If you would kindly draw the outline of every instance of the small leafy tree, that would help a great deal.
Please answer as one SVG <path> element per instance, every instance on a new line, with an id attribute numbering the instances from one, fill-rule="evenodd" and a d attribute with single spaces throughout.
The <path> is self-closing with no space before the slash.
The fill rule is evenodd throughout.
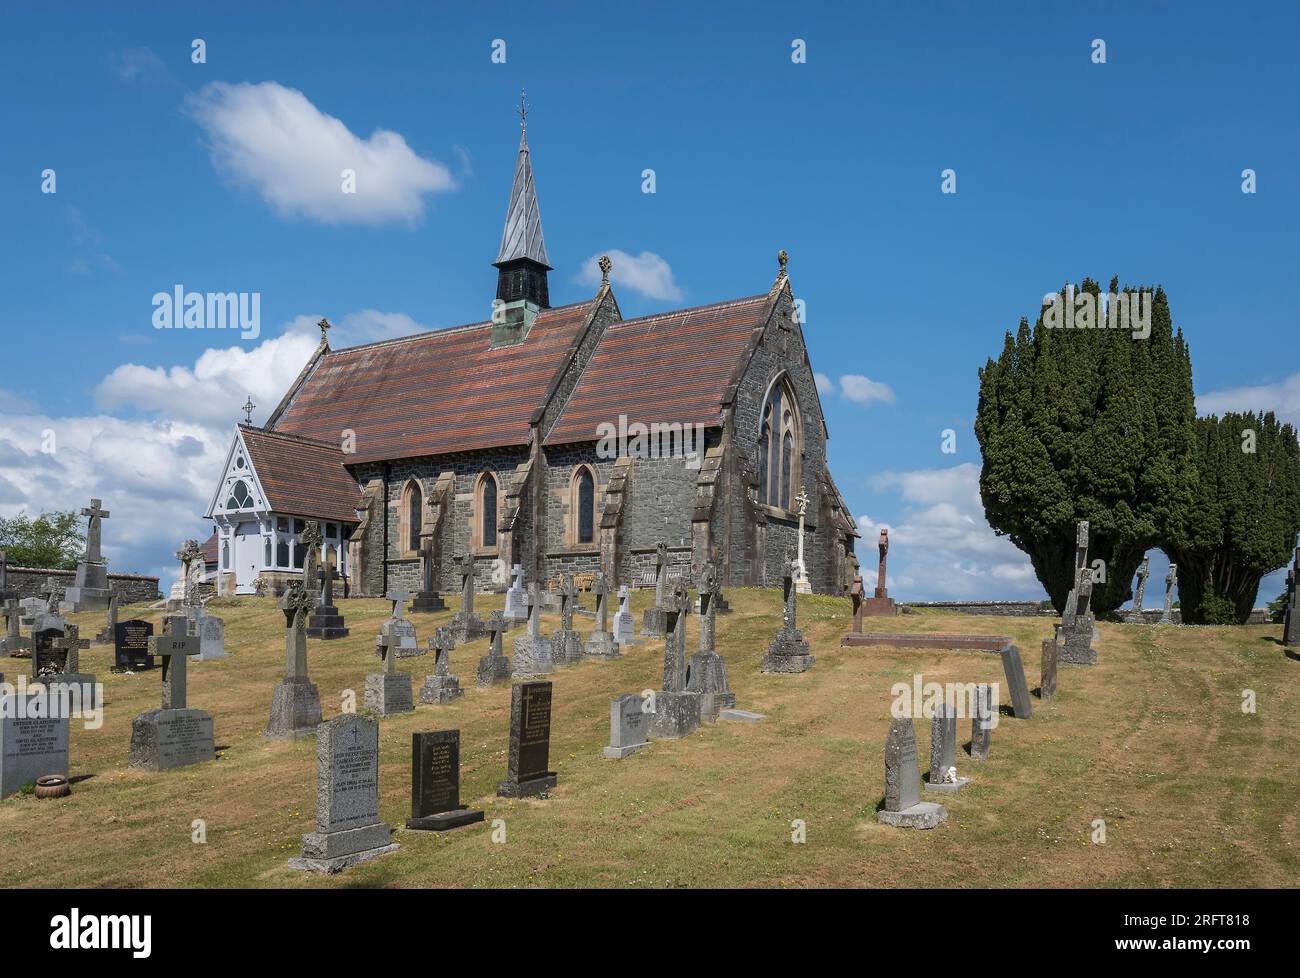
<path id="1" fill-rule="evenodd" d="M 84 552 L 85 540 L 80 528 L 80 519 L 74 511 L 41 514 L 34 519 L 24 513 L 8 519 L 0 517 L 0 548 L 6 551 L 8 562 L 13 565 L 47 569 L 73 569 Z"/>

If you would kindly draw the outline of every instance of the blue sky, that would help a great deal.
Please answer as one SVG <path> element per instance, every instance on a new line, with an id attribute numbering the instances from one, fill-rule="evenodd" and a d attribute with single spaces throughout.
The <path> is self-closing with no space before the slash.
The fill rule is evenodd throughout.
<path id="1" fill-rule="evenodd" d="M 1082 276 L 1164 286 L 1192 349 L 1201 409 L 1268 407 L 1300 422 L 1300 346 L 1289 288 L 1296 265 L 1300 7 L 1293 3 L 1226 5 L 1115 2 L 1068 4 L 688 4 L 671 11 L 611 4 L 463 4 L 7 4 L 0 16 L 0 202 L 5 370 L 0 375 L 0 513 L 78 506 L 95 494 L 122 515 L 106 527 L 106 550 L 115 567 L 173 575 L 175 544 L 204 530 L 200 517 L 245 393 L 252 391 L 262 421 L 311 348 L 307 324 L 325 314 L 339 325 L 334 344 L 486 319 L 518 135 L 517 92 L 529 88 L 529 133 L 557 305 L 593 294 L 583 270 L 598 253 L 621 251 L 614 286 L 626 316 L 762 292 L 773 281 L 776 250 L 786 247 L 816 371 L 824 374 L 832 467 L 870 546 L 878 525 L 892 528 L 891 583 L 898 598 L 1040 597 L 1026 560 L 985 526 L 977 499 L 978 449 L 972 431 L 979 367 L 1045 292 Z M 191 290 L 261 292 L 261 336 L 152 328 L 152 295 L 180 284 Z M 309 170 L 358 152 L 391 190 L 340 201 L 334 177 Z M 251 134 L 277 117 L 295 126 L 295 138 L 259 141 Z M 943 169 L 956 170 L 957 194 L 939 192 Z M 957 453 L 940 452 L 942 429 L 957 431 Z M 1240 192 L 1244 168 L 1257 171 L 1258 193 Z M 45 169 L 56 171 L 57 193 L 40 192 Z M 193 39 L 206 42 L 206 64 L 191 62 Z M 642 193 L 643 169 L 655 170 L 656 194 Z M 791 62 L 793 40 L 806 41 L 806 63 Z M 1090 60 L 1096 38 L 1106 41 L 1106 64 Z M 47 431 L 59 439 L 54 455 L 38 453 Z M 493 40 L 505 40 L 506 63 L 492 63 Z M 1261 602 L 1281 590 L 1277 574 L 1261 589 Z"/>

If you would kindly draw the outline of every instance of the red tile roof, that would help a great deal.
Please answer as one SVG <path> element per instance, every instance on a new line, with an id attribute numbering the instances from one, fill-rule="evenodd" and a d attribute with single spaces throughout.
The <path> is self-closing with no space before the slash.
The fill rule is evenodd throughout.
<path id="1" fill-rule="evenodd" d="M 273 510 L 288 515 L 356 523 L 356 509 L 362 490 L 343 466 L 345 456 L 338 445 L 265 430 L 241 424 L 239 428 L 257 476 Z"/>
<path id="2" fill-rule="evenodd" d="M 215 530 L 212 534 L 201 546 L 205 565 L 209 564 L 214 565 L 218 562 L 218 534 Z"/>
<path id="3" fill-rule="evenodd" d="M 321 359 L 275 423 L 275 431 L 337 444 L 344 429 L 355 431 L 357 452 L 346 457 L 348 464 L 528 444 L 530 419 L 565 360 L 565 354 L 584 325 L 594 303 L 588 302 L 545 310 L 538 314 L 523 344 L 490 349 L 490 321 L 330 352 Z"/>
<path id="4" fill-rule="evenodd" d="M 596 440 L 598 426 L 603 422 L 618 423 L 620 413 L 627 416 L 628 422 L 720 425 L 723 394 L 756 329 L 765 323 L 770 297 L 766 294 L 614 323 L 607 328 L 594 355 L 546 441 L 547 445 Z"/>

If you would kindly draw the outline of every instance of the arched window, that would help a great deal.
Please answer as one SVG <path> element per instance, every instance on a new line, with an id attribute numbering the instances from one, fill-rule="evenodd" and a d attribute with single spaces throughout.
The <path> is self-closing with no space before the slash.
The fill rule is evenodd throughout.
<path id="1" fill-rule="evenodd" d="M 595 536 L 594 512 L 595 508 L 595 481 L 591 468 L 582 465 L 574 474 L 571 489 L 570 509 L 572 514 L 572 542 L 576 544 L 589 544 L 594 542 Z"/>
<path id="2" fill-rule="evenodd" d="M 798 406 L 787 378 L 782 377 L 772 388 L 761 416 L 761 424 L 757 446 L 760 502 L 773 507 L 789 510 L 800 483 L 801 435 L 798 413 Z"/>
<path id="3" fill-rule="evenodd" d="M 252 497 L 248 487 L 242 479 L 235 482 L 232 487 L 231 492 L 226 505 L 226 509 L 231 510 L 246 508 L 251 505 Z"/>
<path id="4" fill-rule="evenodd" d="M 272 544 L 271 539 L 269 536 L 264 539 L 264 556 L 263 567 L 272 567 Z"/>
<path id="5" fill-rule="evenodd" d="M 419 552 L 420 547 L 420 535 L 423 528 L 423 493 L 418 480 L 410 479 L 403 490 L 401 517 L 401 540 L 407 553 Z"/>
<path id="6" fill-rule="evenodd" d="M 486 551 L 497 548 L 498 500 L 498 485 L 495 476 L 488 471 L 480 475 L 476 497 L 476 508 L 477 520 L 474 528 L 475 540 L 477 547 Z"/>
<path id="7" fill-rule="evenodd" d="M 230 569 L 230 545 L 228 541 L 222 543 L 222 567 L 225 571 Z"/>

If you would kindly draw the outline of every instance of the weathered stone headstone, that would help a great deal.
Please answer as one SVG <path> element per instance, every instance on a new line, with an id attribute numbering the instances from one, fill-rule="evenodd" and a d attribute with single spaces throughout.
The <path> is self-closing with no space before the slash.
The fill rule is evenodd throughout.
<path id="1" fill-rule="evenodd" d="M 920 801 L 920 779 L 915 734 L 911 718 L 894 718 L 891 724 L 885 747 L 885 796 L 883 808 L 877 812 L 877 820 L 883 824 L 916 829 L 931 829 L 942 823 L 947 817 L 946 809 L 940 804 Z"/>
<path id="2" fill-rule="evenodd" d="M 436 560 L 433 547 L 433 532 L 427 532 L 420 535 L 421 590 L 416 594 L 412 604 L 412 611 L 422 613 L 432 613 L 446 610 L 446 605 L 438 589 L 436 577 Z"/>
<path id="3" fill-rule="evenodd" d="M 1042 701 L 1050 701 L 1055 695 L 1057 683 L 1057 670 L 1059 654 L 1057 640 L 1055 636 L 1042 640 L 1039 696 Z"/>
<path id="4" fill-rule="evenodd" d="M 799 673 L 810 669 L 815 661 L 815 656 L 811 655 L 808 643 L 797 626 L 796 591 L 794 584 L 795 567 L 793 561 L 786 561 L 783 584 L 784 596 L 783 624 L 770 645 L 767 653 L 762 661 L 761 671 L 765 673 Z"/>
<path id="5" fill-rule="evenodd" d="M 460 805 L 459 729 L 412 734 L 412 784 L 411 795 L 412 813 L 406 824 L 407 829 L 429 831 L 444 831 L 484 820 L 484 811 L 464 808 Z"/>
<path id="6" fill-rule="evenodd" d="M 80 514 L 88 518 L 85 554 L 77 566 L 74 586 L 67 589 L 64 596 L 67 611 L 74 613 L 89 610 L 99 610 L 107 608 L 112 593 L 108 586 L 107 567 L 101 552 L 102 521 L 110 516 L 109 512 L 101 508 L 101 500 L 92 498 L 90 507 L 82 510 Z"/>
<path id="7" fill-rule="evenodd" d="M 687 668 L 687 690 L 700 694 L 700 710 L 702 718 L 715 721 L 722 710 L 734 708 L 736 703 L 735 694 L 730 690 L 725 662 L 714 647 L 716 627 L 716 601 L 721 592 L 716 566 L 711 562 L 704 566 L 700 581 L 700 630 L 698 651 L 692 656 Z"/>
<path id="8" fill-rule="evenodd" d="M 613 636 L 615 643 L 620 647 L 635 644 L 635 622 L 629 607 L 630 595 L 627 585 L 622 585 L 619 590 L 620 607 L 615 617 Z"/>
<path id="9" fill-rule="evenodd" d="M 482 619 L 474 611 L 475 575 L 474 558 L 469 555 L 460 555 L 455 562 L 456 569 L 461 585 L 461 608 L 453 617 L 449 625 L 453 640 L 459 645 L 483 637 L 485 633 Z"/>
<path id="10" fill-rule="evenodd" d="M 69 768 L 69 713 L 56 708 L 57 699 L 47 688 L 21 693 L 0 693 L 0 798 L 10 796 L 43 775 L 67 775 Z"/>
<path id="11" fill-rule="evenodd" d="M 7 655 L 13 655 L 23 650 L 30 650 L 30 640 L 22 634 L 22 623 L 24 612 L 19 601 L 9 598 L 4 601 L 4 613 L 6 621 L 6 632 L 0 647 L 0 651 Z"/>
<path id="12" fill-rule="evenodd" d="M 410 593 L 404 588 L 388 593 L 387 598 L 393 603 L 392 616 L 381 625 L 381 631 L 375 642 L 376 654 L 382 661 L 381 672 L 366 674 L 363 701 L 364 709 L 380 717 L 414 711 L 411 674 L 396 670 L 396 660 L 400 657 L 409 657 L 425 654 L 418 648 L 415 626 L 405 616 L 405 605 Z"/>
<path id="13" fill-rule="evenodd" d="M 936 708 L 932 720 L 930 769 L 924 786 L 926 790 L 941 793 L 956 793 L 971 780 L 967 777 L 959 777 L 956 772 L 957 712 L 953 704 L 941 703 Z"/>
<path id="14" fill-rule="evenodd" d="M 557 665 L 572 665 L 582 661 L 583 655 L 583 646 L 581 638 L 572 626 L 578 595 L 571 572 L 565 571 L 562 576 L 562 585 L 559 593 L 561 622 L 560 628 L 553 633 L 550 638 L 553 662 Z"/>
<path id="15" fill-rule="evenodd" d="M 149 654 L 149 640 L 154 634 L 154 625 L 150 622 L 140 619 L 131 619 L 117 623 L 114 632 L 114 658 L 116 671 L 138 672 L 154 668 L 155 664 L 153 656 Z"/>
<path id="16" fill-rule="evenodd" d="M 232 655 L 224 649 L 224 620 L 207 612 L 206 608 L 198 604 L 189 606 L 187 615 L 189 634 L 199 639 L 199 648 L 197 654 L 193 657 L 195 661 L 208 661 L 224 659 Z"/>
<path id="17" fill-rule="evenodd" d="M 1300 646 L 1300 548 L 1296 548 L 1293 565 L 1288 575 L 1282 639 L 1284 646 Z"/>
<path id="18" fill-rule="evenodd" d="M 497 794 L 504 797 L 521 797 L 539 794 L 556 785 L 557 775 L 548 769 L 550 734 L 552 715 L 552 683 L 547 681 L 516 683 L 512 688 L 511 718 L 507 778 L 498 785 Z"/>
<path id="19" fill-rule="evenodd" d="M 1097 651 L 1094 645 L 1095 624 L 1091 604 L 1093 581 L 1090 573 L 1085 573 L 1077 588 L 1075 612 L 1068 625 L 1063 622 L 1058 637 L 1063 641 L 1058 655 L 1061 662 L 1085 665 L 1095 665 L 1097 658 Z"/>
<path id="20" fill-rule="evenodd" d="M 1162 615 L 1159 621 L 1160 624 L 1173 624 L 1172 612 L 1173 598 L 1177 585 L 1177 564 L 1171 564 L 1166 579 L 1166 590 Z"/>
<path id="21" fill-rule="evenodd" d="M 621 656 L 616 643 L 614 635 L 609 629 L 609 615 L 608 611 L 609 583 L 603 572 L 597 571 L 592 586 L 592 592 L 596 601 L 596 627 L 589 635 L 584 648 L 585 656 L 597 658 L 617 658 Z"/>
<path id="22" fill-rule="evenodd" d="M 133 768 L 160 771 L 216 759 L 212 717 L 202 710 L 187 708 L 186 678 L 188 658 L 197 652 L 198 639 L 189 635 L 186 619 L 180 615 L 167 618 L 165 634 L 149 638 L 149 654 L 163 657 L 161 709 L 144 713 L 134 718 L 128 765 Z"/>
<path id="23" fill-rule="evenodd" d="M 691 606 L 690 596 L 684 581 L 677 579 L 667 612 L 665 644 L 663 688 L 655 695 L 650 734 L 657 739 L 676 739 L 686 736 L 697 728 L 701 721 L 701 694 L 687 689 L 688 678 L 685 651 L 687 616 Z"/>
<path id="24" fill-rule="evenodd" d="M 504 655 L 502 649 L 502 638 L 507 626 L 503 613 L 494 611 L 489 616 L 485 622 L 489 637 L 489 653 L 479 659 L 476 674 L 476 687 L 486 688 L 496 684 L 509 683 L 511 679 L 511 669 L 509 657 Z"/>
<path id="25" fill-rule="evenodd" d="M 114 590 L 111 595 L 106 614 L 106 621 L 105 628 L 96 636 L 95 644 L 107 644 L 114 641 L 116 626 L 118 618 L 119 602 L 119 593 Z"/>
<path id="26" fill-rule="evenodd" d="M 308 676 L 306 637 L 306 620 L 315 603 L 315 597 L 302 582 L 293 581 L 279 599 L 279 607 L 285 616 L 285 676 L 274 692 L 272 708 L 265 735 L 269 739 L 287 739 L 310 736 L 323 721 L 318 689 Z"/>
<path id="27" fill-rule="evenodd" d="M 316 872 L 334 873 L 399 848 L 392 840 L 391 826 L 379 820 L 378 759 L 378 721 L 354 714 L 344 714 L 319 726 L 317 732 L 317 802 L 316 831 L 303 836 L 301 857 L 289 859 L 290 868 Z"/>
<path id="28" fill-rule="evenodd" d="M 1032 718 L 1032 702 L 1018 646 L 1008 643 L 1000 652 L 1006 682 L 1011 698 L 1014 715 L 1018 718 L 1027 719 Z"/>
<path id="29" fill-rule="evenodd" d="M 974 699 L 972 721 L 971 757 L 975 760 L 986 760 L 989 752 L 992 730 L 996 724 L 997 706 L 992 695 L 992 687 L 988 684 L 980 684 L 976 686 Z"/>
<path id="30" fill-rule="evenodd" d="M 1143 614 L 1144 595 L 1146 583 L 1149 576 L 1150 562 L 1148 557 L 1144 557 L 1138 569 L 1137 576 L 1137 583 L 1133 605 L 1129 613 L 1124 616 L 1125 621 L 1130 622 L 1141 623 L 1145 620 Z"/>
<path id="31" fill-rule="evenodd" d="M 437 627 L 433 638 L 429 640 L 429 649 L 435 654 L 434 673 L 426 677 L 424 684 L 419 693 L 419 702 L 423 704 L 438 705 L 448 704 L 465 695 L 459 684 L 459 677 L 450 674 L 449 655 L 455 644 L 452 640 L 450 630 L 444 627 Z"/>
<path id="32" fill-rule="evenodd" d="M 651 637 L 663 636 L 667 629 L 669 595 L 668 578 L 669 559 L 667 545 L 661 541 L 656 544 L 656 577 L 655 604 L 643 612 L 641 635 Z"/>
<path id="33" fill-rule="evenodd" d="M 321 586 L 320 603 L 314 607 L 306 625 L 305 631 L 307 636 L 315 639 L 328 640 L 345 637 L 349 634 L 344 617 L 334 604 L 333 584 L 337 576 L 334 564 L 327 560 L 317 572 L 317 579 Z"/>
<path id="34" fill-rule="evenodd" d="M 524 570 L 521 564 L 515 563 L 512 568 L 512 582 L 506 594 L 504 616 L 509 622 L 525 622 L 528 617 L 528 608 L 524 583 Z"/>
<path id="35" fill-rule="evenodd" d="M 554 671 L 551 642 L 540 634 L 541 595 L 535 582 L 528 585 L 528 596 L 529 616 L 526 634 L 515 639 L 514 644 L 514 665 L 513 676 L 517 678 L 539 675 L 545 675 Z"/>
<path id="36" fill-rule="evenodd" d="M 647 734 L 649 716 L 643 712 L 643 701 L 641 697 L 626 693 L 610 703 L 610 744 L 602 750 L 603 757 L 611 759 L 621 759 L 648 745 Z"/>
<path id="37" fill-rule="evenodd" d="M 1087 559 L 1089 540 L 1089 521 L 1079 519 L 1076 523 L 1075 566 L 1073 578 L 1073 586 L 1067 597 L 1065 606 L 1062 613 L 1062 628 L 1068 630 L 1074 627 L 1080 583 L 1091 576 L 1091 570 L 1088 566 Z"/>

